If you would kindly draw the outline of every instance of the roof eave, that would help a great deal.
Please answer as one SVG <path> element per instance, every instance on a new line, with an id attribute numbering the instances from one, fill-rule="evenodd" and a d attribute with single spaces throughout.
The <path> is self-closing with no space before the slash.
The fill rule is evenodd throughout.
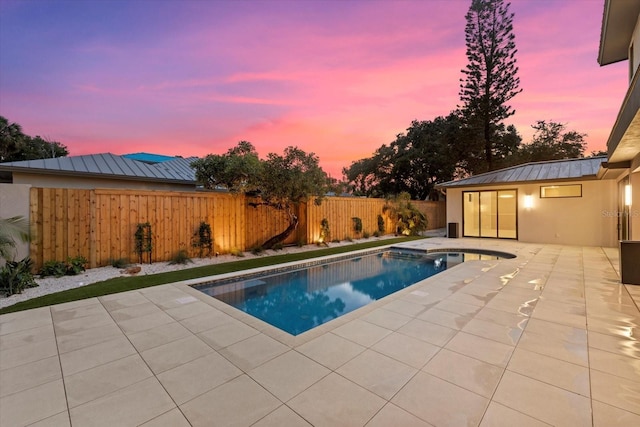
<path id="1" fill-rule="evenodd" d="M 514 186 L 528 184 L 541 184 L 553 182 L 566 182 L 587 181 L 596 180 L 598 179 L 597 175 L 585 175 L 581 177 L 569 178 L 562 178 L 552 179 L 520 181 L 498 182 L 484 183 L 462 184 L 452 185 L 438 184 L 434 185 L 436 189 L 441 189 L 448 190 L 446 189 L 464 188 L 477 187 Z"/>
<path id="2" fill-rule="evenodd" d="M 71 177 L 86 178 L 110 179 L 117 180 L 146 182 L 167 183 L 189 185 L 195 185 L 198 183 L 194 180 L 187 180 L 160 178 L 121 175 L 98 173 L 57 170 L 28 168 L 12 167 L 2 167 L 0 164 L 0 171 L 4 171 L 14 173 L 67 176 Z"/>
<path id="3" fill-rule="evenodd" d="M 635 26 L 640 9 L 640 2 L 633 0 L 605 0 L 603 14 L 598 55 L 598 63 L 602 66 L 611 64 L 628 59 L 628 48 Z"/>

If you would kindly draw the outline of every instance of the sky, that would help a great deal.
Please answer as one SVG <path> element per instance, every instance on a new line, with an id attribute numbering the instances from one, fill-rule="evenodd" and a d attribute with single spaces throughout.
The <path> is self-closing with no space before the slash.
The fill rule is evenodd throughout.
<path id="1" fill-rule="evenodd" d="M 22 126 L 24 133 L 64 143 L 71 155 L 146 152 L 187 157 L 223 153 L 243 139 L 253 143 L 261 157 L 293 145 L 317 155 L 324 170 L 336 179 L 354 161 L 370 156 L 383 144 L 389 144 L 415 120 L 428 120 L 447 115 L 459 105 L 461 71 L 467 64 L 465 41 L 465 15 L 472 0 L 323 0 L 181 0 L 0 0 L 0 115 Z M 604 0 L 511 0 L 521 92 L 509 103 L 517 112 L 504 122 L 515 126 L 525 142 L 530 142 L 537 119 L 566 123 L 568 129 L 587 134 L 588 151 L 604 149 L 629 83 L 626 62 L 599 67 L 597 58 Z"/>

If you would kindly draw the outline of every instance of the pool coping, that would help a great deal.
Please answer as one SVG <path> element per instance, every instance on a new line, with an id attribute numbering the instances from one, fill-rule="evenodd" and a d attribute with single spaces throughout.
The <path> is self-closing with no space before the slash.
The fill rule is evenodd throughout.
<path id="1" fill-rule="evenodd" d="M 311 261 L 297 261 L 280 264 L 276 267 L 272 266 L 260 267 L 239 272 L 234 272 L 177 282 L 169 285 L 175 286 L 195 297 L 199 300 L 244 323 L 287 346 L 294 347 L 310 341 L 345 324 L 387 304 L 392 300 L 398 299 L 407 294 L 413 292 L 415 287 L 424 285 L 442 278 L 449 272 L 456 271 L 466 264 L 489 262 L 482 260 L 472 260 L 461 263 L 382 298 L 329 321 L 299 335 L 292 335 L 268 323 L 198 290 L 194 286 L 211 281 L 224 280 L 272 271 L 281 271 L 301 265 L 317 265 L 330 260 L 336 260 L 350 258 L 358 255 L 379 252 L 393 248 L 426 252 L 426 253 L 457 252 L 467 251 L 471 253 L 477 253 L 484 252 L 494 254 L 498 253 L 511 255 L 514 257 L 502 259 L 511 261 L 519 256 L 506 252 L 477 248 L 468 248 L 442 247 L 421 249 L 409 247 L 404 244 L 392 244 L 370 249 L 365 249 L 341 254 L 331 255 L 315 258 Z M 503 260 L 492 260 L 497 262 Z"/>

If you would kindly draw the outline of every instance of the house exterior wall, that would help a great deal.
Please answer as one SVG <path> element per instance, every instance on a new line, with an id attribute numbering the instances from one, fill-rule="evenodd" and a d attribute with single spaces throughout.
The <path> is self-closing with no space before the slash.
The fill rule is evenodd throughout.
<path id="1" fill-rule="evenodd" d="M 640 241 L 640 152 L 634 159 L 631 164 L 629 180 L 632 190 L 632 204 L 630 208 L 630 240 Z"/>
<path id="2" fill-rule="evenodd" d="M 456 188 L 447 188 L 447 223 L 459 223 L 461 237 L 463 233 L 462 195 L 463 191 L 475 191 L 505 189 L 516 189 L 518 193 L 518 240 L 524 242 L 572 245 L 617 247 L 616 184 L 614 180 L 586 180 L 584 181 L 558 182 L 540 182 L 520 184 L 511 184 L 507 183 L 499 185 Z M 540 198 L 540 185 L 569 184 L 582 184 L 582 197 L 570 198 Z M 525 195 L 531 195 L 533 199 L 533 207 L 526 210 L 524 201 Z"/>
<path id="3" fill-rule="evenodd" d="M 29 222 L 29 192 L 31 186 L 27 185 L 4 184 L 0 184 L 0 218 L 10 218 L 16 216 L 22 216 Z M 16 240 L 16 247 L 17 251 L 15 257 L 16 260 L 20 260 L 29 255 L 29 244 Z"/>
<path id="4" fill-rule="evenodd" d="M 34 187 L 45 188 L 95 189 L 99 188 L 120 189 L 174 191 L 196 191 L 195 183 L 187 185 L 146 181 L 107 179 L 57 175 L 33 174 L 17 172 L 13 172 L 13 184 L 28 184 Z"/>

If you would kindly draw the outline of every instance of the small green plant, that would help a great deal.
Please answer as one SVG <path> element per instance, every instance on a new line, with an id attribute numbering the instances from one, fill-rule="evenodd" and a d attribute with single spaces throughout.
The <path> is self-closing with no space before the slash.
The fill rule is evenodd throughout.
<path id="1" fill-rule="evenodd" d="M 349 243 L 353 242 L 353 239 L 349 236 L 348 235 L 345 239 L 345 241 L 349 242 Z"/>
<path id="2" fill-rule="evenodd" d="M 245 257 L 244 252 L 243 252 L 237 248 L 233 247 L 230 251 L 230 254 L 237 257 Z"/>
<path id="3" fill-rule="evenodd" d="M 88 260 L 82 256 L 77 256 L 73 258 L 68 258 L 66 264 L 66 275 L 77 275 L 86 270 L 86 266 L 88 262 Z"/>
<path id="4" fill-rule="evenodd" d="M 330 242 L 335 243 L 340 243 L 340 240 L 338 239 L 334 239 Z"/>
<path id="5" fill-rule="evenodd" d="M 264 252 L 264 248 L 261 246 L 257 246 L 251 249 L 251 253 L 254 255 L 262 255 Z"/>
<path id="6" fill-rule="evenodd" d="M 301 238 L 296 242 L 296 246 L 298 247 L 302 247 L 306 245 L 306 240 L 305 238 Z"/>
<path id="7" fill-rule="evenodd" d="M 380 232 L 376 230 L 372 235 L 375 237 L 380 237 L 381 235 L 381 233 Z"/>
<path id="8" fill-rule="evenodd" d="M 125 268 L 130 265 L 129 264 L 128 260 L 125 258 L 119 258 L 117 259 L 111 259 L 110 258 L 109 263 L 112 267 L 120 269 Z"/>
<path id="9" fill-rule="evenodd" d="M 169 263 L 171 265 L 185 265 L 189 263 L 193 263 L 186 250 L 182 249 L 177 252 L 172 258 Z"/>
<path id="10" fill-rule="evenodd" d="M 44 263 L 42 268 L 38 272 L 39 277 L 46 277 L 50 276 L 59 277 L 65 276 L 67 270 L 65 262 L 52 260 Z"/>
<path id="11" fill-rule="evenodd" d="M 365 231 L 365 232 L 362 233 L 362 236 L 364 239 L 368 239 L 370 237 L 370 233 Z"/>
<path id="12" fill-rule="evenodd" d="M 82 256 L 77 256 L 73 258 L 68 257 L 66 262 L 53 260 L 45 262 L 42 268 L 37 273 L 42 277 L 52 276 L 57 277 L 77 275 L 86 270 L 87 259 Z"/>
<path id="13" fill-rule="evenodd" d="M 327 245 L 326 244 L 326 242 L 328 242 L 330 238 L 330 229 L 328 220 L 324 217 L 321 221 L 320 234 L 319 238 L 318 243 Z"/>
<path id="14" fill-rule="evenodd" d="M 212 237 L 212 233 L 210 225 L 206 222 L 202 221 L 194 235 L 194 239 L 193 246 L 199 248 L 199 256 L 202 257 L 206 248 L 207 251 L 207 256 L 210 256 L 213 249 L 213 244 L 214 240 Z"/>
<path id="15" fill-rule="evenodd" d="M 33 264 L 30 258 L 27 257 L 19 261 L 6 261 L 6 263 L 0 270 L 0 292 L 8 296 L 21 293 L 26 288 L 34 287 L 38 286 L 34 279 L 33 275 L 31 271 Z"/>
<path id="16" fill-rule="evenodd" d="M 135 239 L 135 253 L 139 255 L 139 262 L 142 263 L 144 254 L 148 254 L 148 263 L 151 264 L 152 256 L 152 235 L 151 226 L 149 222 L 144 223 L 139 223 L 137 226 L 136 231 L 134 235 Z"/>
<path id="17" fill-rule="evenodd" d="M 281 250 L 283 250 L 284 246 L 283 243 L 280 242 L 273 245 L 272 249 L 276 251 Z"/>
<path id="18" fill-rule="evenodd" d="M 377 231 L 379 234 L 377 235 L 383 235 L 385 231 L 385 222 L 384 217 L 380 214 L 378 214 L 377 219 Z"/>
<path id="19" fill-rule="evenodd" d="M 354 217 L 352 218 L 353 222 L 353 229 L 356 235 L 356 236 L 363 232 L 363 226 L 361 218 L 357 217 Z"/>

